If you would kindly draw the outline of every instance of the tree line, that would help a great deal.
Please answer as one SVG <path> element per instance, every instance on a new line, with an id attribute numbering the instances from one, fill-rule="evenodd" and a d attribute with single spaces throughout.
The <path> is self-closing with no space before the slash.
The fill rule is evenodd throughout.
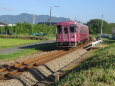
<path id="1" fill-rule="evenodd" d="M 56 26 L 54 25 L 38 24 L 35 24 L 35 25 L 24 22 L 25 23 L 17 23 L 16 26 L 6 26 L 0 27 L 0 34 L 1 32 L 4 33 L 2 32 L 6 33 L 9 29 L 12 33 L 13 31 L 13 34 L 18 34 L 21 35 L 19 34 L 27 35 L 31 35 L 33 33 L 38 33 L 38 34 L 42 32 L 49 35 L 52 35 L 50 34 L 55 35 L 56 31 Z M 102 20 L 100 19 L 93 19 L 89 21 L 85 24 L 89 26 L 90 34 L 100 34 L 101 28 L 101 24 Z M 107 21 L 103 20 L 103 27 L 102 27 L 104 35 L 105 34 L 111 34 L 112 29 L 115 28 L 115 23 L 108 23 Z"/>
<path id="2" fill-rule="evenodd" d="M 100 19 L 93 19 L 89 21 L 86 23 L 89 27 L 90 33 L 91 34 L 100 34 L 101 30 L 101 28 L 102 20 Z M 111 34 L 113 28 L 114 30 L 115 28 L 115 23 L 108 23 L 107 21 L 103 20 L 103 24 L 102 28 L 103 34 Z"/>
<path id="3" fill-rule="evenodd" d="M 55 34 L 55 27 L 56 29 L 55 25 L 51 25 L 41 24 L 30 24 L 25 22 L 23 23 L 17 23 L 16 26 L 4 26 L 0 27 L 0 32 L 4 33 L 5 34 L 9 29 L 13 34 L 26 35 L 31 35 L 33 33 L 38 33 L 38 34 L 42 32 L 48 34 Z"/>

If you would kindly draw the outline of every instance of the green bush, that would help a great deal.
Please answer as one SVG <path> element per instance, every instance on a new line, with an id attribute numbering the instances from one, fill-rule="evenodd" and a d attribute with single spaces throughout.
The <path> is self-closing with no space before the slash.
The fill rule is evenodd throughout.
<path id="1" fill-rule="evenodd" d="M 39 24 L 35 24 L 35 25 L 24 22 L 25 23 L 17 23 L 16 26 L 8 26 L 0 27 L 0 31 L 5 34 L 7 33 L 7 30 L 9 30 L 14 34 L 23 35 L 21 34 L 26 35 L 31 35 L 33 33 L 37 32 L 39 34 L 42 32 L 48 35 L 53 34 L 55 34 L 55 30 L 56 26 L 55 25 L 51 25 Z"/>

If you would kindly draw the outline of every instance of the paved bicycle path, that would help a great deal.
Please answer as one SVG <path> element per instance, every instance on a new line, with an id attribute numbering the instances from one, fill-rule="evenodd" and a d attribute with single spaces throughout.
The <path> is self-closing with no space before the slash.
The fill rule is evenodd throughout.
<path id="1" fill-rule="evenodd" d="M 55 40 L 50 40 L 46 41 L 37 43 L 28 44 L 14 47 L 2 49 L 0 50 L 0 54 L 6 54 L 18 51 L 23 50 L 29 48 L 33 48 L 44 44 L 51 43 L 55 42 Z"/>

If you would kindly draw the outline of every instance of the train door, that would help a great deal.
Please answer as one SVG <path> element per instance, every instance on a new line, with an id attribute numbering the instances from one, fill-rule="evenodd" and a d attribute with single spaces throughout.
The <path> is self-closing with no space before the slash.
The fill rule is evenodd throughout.
<path id="1" fill-rule="evenodd" d="M 76 43 L 77 41 L 76 36 L 77 38 L 76 29 L 76 25 L 72 24 L 71 26 L 70 24 L 70 30 L 69 28 L 70 32 L 70 38 L 69 36 L 70 39 L 70 43 L 71 41 L 74 45 L 74 46 L 78 45 Z"/>
<path id="2" fill-rule="evenodd" d="M 68 27 L 64 27 L 64 33 L 63 36 L 64 34 L 63 39 L 64 42 L 68 42 Z"/>
<path id="3" fill-rule="evenodd" d="M 76 39 L 79 44 L 80 42 L 80 31 L 79 27 L 77 28 L 76 29 Z"/>
<path id="4" fill-rule="evenodd" d="M 56 35 L 57 36 L 56 39 L 57 42 L 61 42 L 63 40 L 62 27 L 63 26 L 59 25 L 57 26 Z"/>

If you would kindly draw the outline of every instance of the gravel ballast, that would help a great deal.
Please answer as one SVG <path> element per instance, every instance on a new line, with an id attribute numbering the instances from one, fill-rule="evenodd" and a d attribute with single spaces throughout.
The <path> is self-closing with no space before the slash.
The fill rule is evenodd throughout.
<path id="1" fill-rule="evenodd" d="M 18 78 L 4 81 L 0 81 L 0 86 L 31 86 L 37 83 L 38 83 L 43 80 L 47 77 L 55 73 L 68 65 L 74 61 L 78 58 L 85 54 L 85 53 L 88 51 L 82 48 L 80 48 L 75 51 L 62 57 L 58 58 L 48 62 L 43 65 L 37 67 L 29 70 L 22 73 Z"/>

